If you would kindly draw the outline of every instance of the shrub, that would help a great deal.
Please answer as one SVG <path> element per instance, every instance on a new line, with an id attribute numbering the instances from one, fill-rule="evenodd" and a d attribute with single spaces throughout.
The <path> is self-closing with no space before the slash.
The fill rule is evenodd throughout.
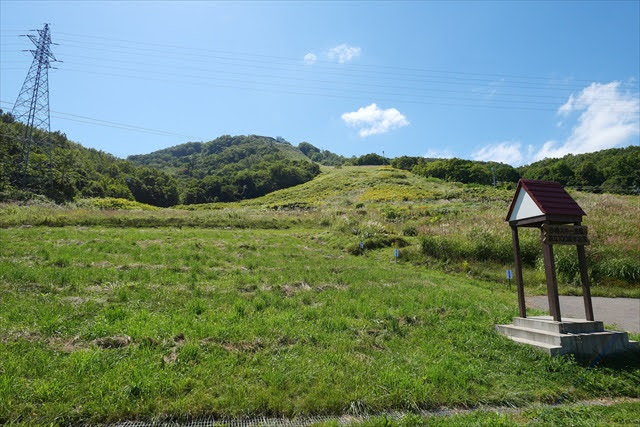
<path id="1" fill-rule="evenodd" d="M 405 236 L 416 236 L 418 233 L 416 227 L 411 225 L 403 228 L 402 233 Z"/>
<path id="2" fill-rule="evenodd" d="M 456 259 L 471 259 L 479 261 L 494 261 L 505 264 L 513 261 L 513 250 L 510 241 L 500 236 L 486 232 L 482 232 L 466 236 L 447 237 L 434 235 L 428 236 L 423 236 L 420 240 L 421 249 L 424 255 L 443 260 Z M 534 246 L 531 241 L 523 241 L 527 244 L 521 244 L 521 254 L 523 263 L 530 265 L 534 265 L 537 258 L 539 249 Z"/>
<path id="3" fill-rule="evenodd" d="M 592 268 L 596 279 L 607 277 L 632 283 L 640 283 L 640 263 L 635 259 L 628 257 L 612 257 L 595 263 Z"/>
<path id="4" fill-rule="evenodd" d="M 105 210 L 159 210 L 159 208 L 142 203 L 121 198 L 111 198 L 98 198 L 82 199 L 76 202 L 76 207 L 95 208 Z"/>
<path id="5" fill-rule="evenodd" d="M 559 277 L 569 283 L 577 283 L 579 276 L 579 263 L 577 254 L 575 248 L 572 246 L 565 246 L 555 245 L 554 258 L 557 274 L 558 272 Z"/>
<path id="6" fill-rule="evenodd" d="M 402 248 L 410 245 L 408 241 L 399 236 L 391 235 L 377 235 L 364 239 L 363 244 L 364 248 L 361 248 L 359 243 L 349 246 L 346 251 L 353 255 L 360 255 L 366 250 L 370 250 L 388 247 Z"/>

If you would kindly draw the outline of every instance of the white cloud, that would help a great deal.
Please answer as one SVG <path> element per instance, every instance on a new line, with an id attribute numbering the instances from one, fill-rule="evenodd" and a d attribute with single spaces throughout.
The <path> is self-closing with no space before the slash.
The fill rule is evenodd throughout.
<path id="1" fill-rule="evenodd" d="M 342 44 L 332 48 L 328 50 L 328 58 L 333 61 L 337 61 L 339 63 L 344 63 L 348 62 L 357 57 L 360 56 L 361 51 L 361 47 L 350 46 L 346 44 Z"/>
<path id="2" fill-rule="evenodd" d="M 364 137 L 371 135 L 387 133 L 392 130 L 406 126 L 410 124 L 406 117 L 400 113 L 396 108 L 382 109 L 378 108 L 374 103 L 366 107 L 361 107 L 356 111 L 342 114 L 341 119 L 348 125 L 354 127 L 359 128 L 359 136 Z"/>
<path id="3" fill-rule="evenodd" d="M 423 157 L 428 158 L 441 158 L 446 159 L 453 158 L 454 156 L 453 152 L 449 150 L 445 149 L 443 150 L 429 149 L 424 155 Z"/>
<path id="4" fill-rule="evenodd" d="M 535 161 L 549 157 L 561 157 L 570 153 L 577 154 L 596 151 L 619 146 L 640 133 L 640 100 L 637 93 L 635 94 L 624 92 L 620 89 L 620 82 L 615 81 L 607 84 L 593 83 L 580 92 L 577 96 L 571 95 L 567 102 L 559 108 L 558 114 L 565 117 L 574 112 L 581 112 L 577 122 L 573 128 L 569 137 L 562 144 L 552 140 L 544 143 L 542 147 L 534 156 Z"/>
<path id="5" fill-rule="evenodd" d="M 305 64 L 310 65 L 314 64 L 317 60 L 317 55 L 316 55 L 313 53 L 308 53 L 303 57 Z"/>
<path id="6" fill-rule="evenodd" d="M 522 163 L 523 157 L 521 150 L 521 142 L 506 141 L 495 144 L 489 144 L 472 154 L 473 160 L 486 161 L 492 161 L 514 165 L 518 165 Z"/>

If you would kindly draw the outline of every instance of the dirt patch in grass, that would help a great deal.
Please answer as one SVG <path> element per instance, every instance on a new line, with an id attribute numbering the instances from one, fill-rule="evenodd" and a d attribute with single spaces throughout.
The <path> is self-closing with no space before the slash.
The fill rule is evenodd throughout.
<path id="1" fill-rule="evenodd" d="M 254 353 L 264 348 L 264 344 L 260 338 L 256 338 L 252 340 L 247 340 L 234 342 L 228 341 L 222 342 L 221 345 L 226 351 L 237 352 Z"/>
<path id="2" fill-rule="evenodd" d="M 312 288 L 307 282 L 302 281 L 293 284 L 287 285 L 282 286 L 281 290 L 283 295 L 287 297 L 291 297 L 298 292 L 311 290 Z"/>
<path id="3" fill-rule="evenodd" d="M 164 240 L 160 239 L 151 239 L 149 240 L 141 240 L 137 242 L 136 241 L 136 245 L 142 248 L 147 248 L 150 246 L 156 245 L 160 245 L 164 243 Z"/>
<path id="4" fill-rule="evenodd" d="M 129 346 L 132 342 L 132 338 L 126 335 L 120 336 L 115 336 L 99 338 L 93 341 L 99 347 L 105 349 L 123 348 Z"/>
<path id="5" fill-rule="evenodd" d="M 42 343 L 53 350 L 68 353 L 88 348 L 90 346 L 87 342 L 80 340 L 80 336 L 70 337 L 60 337 L 56 336 L 50 337 L 44 337 L 41 333 L 30 331 L 10 331 L 0 335 L 0 342 L 6 344 L 21 341 L 27 341 L 33 343 Z"/>

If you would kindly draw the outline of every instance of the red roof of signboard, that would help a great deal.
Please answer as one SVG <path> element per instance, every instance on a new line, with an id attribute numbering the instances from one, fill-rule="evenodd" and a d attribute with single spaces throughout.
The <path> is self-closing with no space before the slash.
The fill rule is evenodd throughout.
<path id="1" fill-rule="evenodd" d="M 556 182 L 535 180 L 520 179 L 512 202 L 508 212 L 506 220 L 508 221 L 510 217 L 520 190 L 522 188 L 529 194 L 536 204 L 545 215 L 574 216 L 585 216 L 586 214 L 572 197 L 566 191 L 562 185 Z"/>

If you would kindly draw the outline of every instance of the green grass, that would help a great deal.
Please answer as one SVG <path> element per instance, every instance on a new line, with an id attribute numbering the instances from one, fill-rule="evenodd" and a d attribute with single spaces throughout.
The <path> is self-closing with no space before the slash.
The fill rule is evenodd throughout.
<path id="1" fill-rule="evenodd" d="M 196 209 L 106 210 L 94 206 L 0 205 L 0 329 L 0 422 L 51 423 L 91 422 L 210 415 L 229 417 L 333 414 L 497 405 L 517 406 L 598 398 L 640 397 L 640 363 L 636 357 L 610 358 L 589 370 L 589 361 L 570 357 L 550 358 L 495 333 L 494 326 L 517 315 L 516 294 L 493 275 L 502 275 L 503 264 L 476 242 L 458 246 L 469 253 L 459 259 L 455 246 L 481 229 L 496 230 L 496 245 L 504 245 L 505 224 L 499 221 L 509 196 L 505 190 L 452 185 L 385 168 L 344 168 L 327 171 L 315 181 L 248 202 L 201 206 Z M 593 213 L 593 240 L 607 253 L 633 255 L 638 232 L 623 226 L 635 220 L 636 199 L 617 196 L 604 202 L 619 204 L 609 228 L 601 228 L 597 194 L 584 199 Z M 425 255 L 419 241 L 432 234 L 451 246 L 446 257 Z M 626 288 L 637 293 L 636 283 L 605 281 L 598 285 L 611 294 Z M 524 272 L 529 291 L 534 290 L 541 273 L 535 260 Z M 464 415 L 493 423 L 494 414 Z M 400 261 L 394 262 L 392 248 L 401 247 Z M 403 182 L 418 195 L 410 198 Z M 331 190 L 341 182 L 345 192 Z"/>
<path id="2" fill-rule="evenodd" d="M 132 205 L 116 199 L 82 201 L 69 206 L 0 204 L 0 227 L 41 226 L 176 227 L 264 229 L 321 228 L 358 237 L 350 245 L 381 235 L 406 236 L 410 246 L 404 255 L 413 262 L 448 272 L 458 272 L 480 279 L 504 283 L 504 269 L 513 268 L 510 230 L 503 219 L 513 191 L 483 186 L 465 185 L 424 178 L 388 167 L 325 167 L 321 175 L 308 183 L 272 193 L 260 198 L 237 203 L 182 206 L 174 209 L 144 211 L 145 205 Z M 586 247 L 594 296 L 611 296 L 640 297 L 640 233 L 637 226 L 640 221 L 640 198 L 636 196 L 599 195 L 586 193 L 574 193 L 575 197 L 587 212 L 585 223 L 590 229 L 591 246 Z M 539 232 L 535 230 L 521 230 L 521 244 L 525 260 L 525 287 L 528 294 L 545 294 L 546 288 L 541 253 Z M 560 293 L 570 295 L 581 295 L 575 252 L 572 247 L 557 247 L 556 256 Z"/>
<path id="3" fill-rule="evenodd" d="M 586 372 L 584 364 L 571 358 L 553 359 L 499 336 L 492 327 L 516 315 L 515 294 L 489 283 L 431 271 L 404 262 L 394 263 L 388 248 L 351 256 L 342 249 L 349 239 L 326 230 L 212 230 L 192 229 L 42 228 L 0 230 L 2 242 L 0 272 L 3 299 L 0 304 L 1 343 L 0 420 L 62 421 L 103 421 L 164 415 L 183 417 L 204 414 L 235 416 L 258 415 L 338 414 L 355 405 L 367 411 L 489 404 L 520 405 L 531 402 L 552 402 L 565 392 L 572 399 L 608 396 L 638 396 L 639 367 L 636 360 L 620 360 Z M 103 337 L 130 336 L 133 343 L 123 348 L 99 348 L 95 341 Z"/>
<path id="4" fill-rule="evenodd" d="M 402 427 L 425 426 L 463 426 L 476 425 L 509 426 L 529 425 L 540 426 L 587 426 L 602 425 L 633 426 L 637 425 L 640 414 L 640 402 L 623 402 L 611 404 L 571 404 L 567 405 L 539 407 L 521 411 L 507 410 L 502 411 L 478 410 L 461 414 L 424 416 L 416 415 L 407 415 L 398 419 L 384 416 L 374 417 L 365 421 L 351 423 L 349 425 L 367 427 Z M 337 421 L 313 424 L 317 427 L 338 426 Z"/>

